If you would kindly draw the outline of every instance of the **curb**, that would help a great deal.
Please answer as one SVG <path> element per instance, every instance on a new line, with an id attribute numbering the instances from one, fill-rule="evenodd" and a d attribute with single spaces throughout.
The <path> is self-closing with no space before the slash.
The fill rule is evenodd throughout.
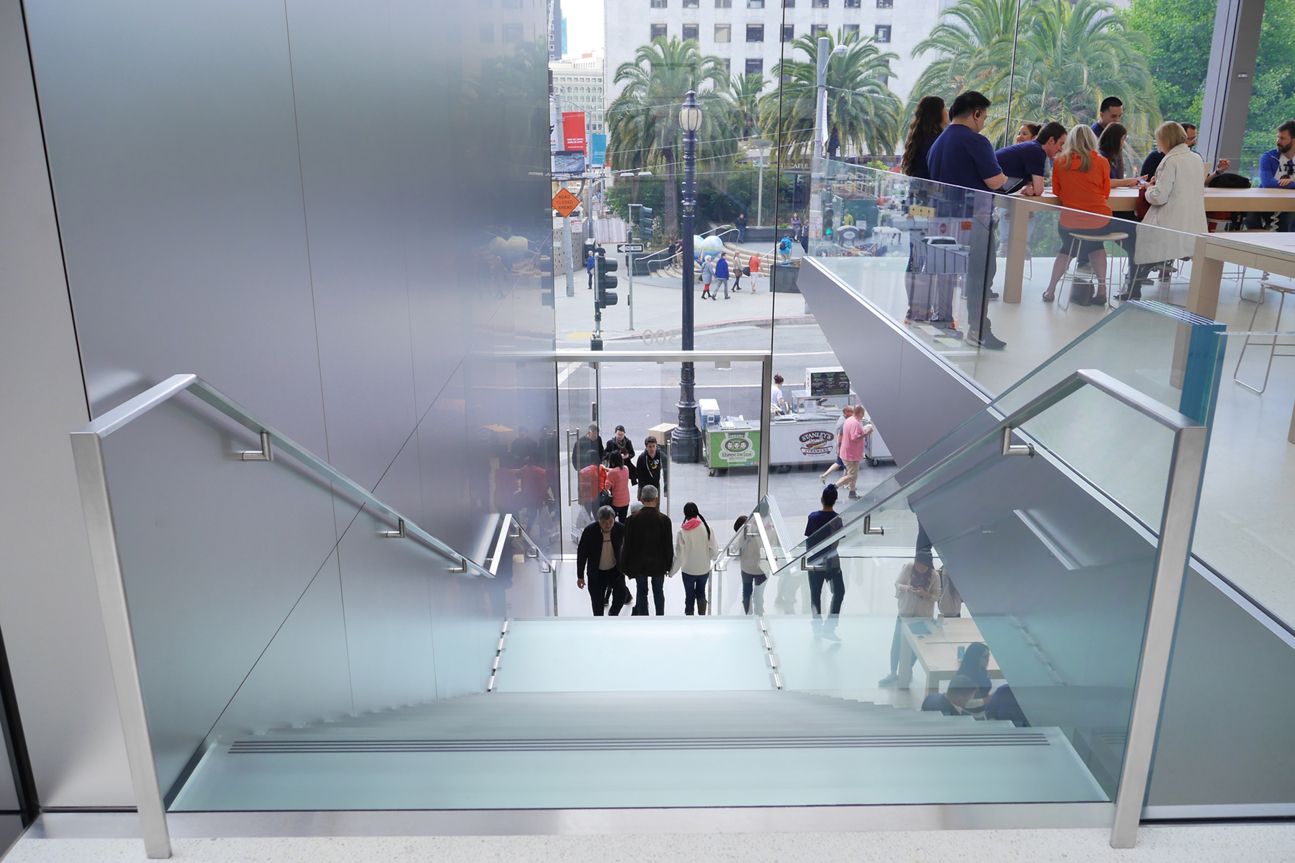
<path id="1" fill-rule="evenodd" d="M 773 325 L 774 319 L 766 317 L 747 319 L 742 319 L 694 325 L 694 332 L 719 329 L 727 327 L 747 325 Z M 667 329 L 655 330 L 646 330 L 623 335 L 608 335 L 604 332 L 604 341 L 615 341 L 642 340 L 643 334 L 649 332 L 666 336 L 678 335 L 682 333 L 682 326 Z M 798 316 L 780 317 L 776 319 L 778 324 L 802 324 L 815 322 L 815 318 L 810 315 L 796 315 Z"/>

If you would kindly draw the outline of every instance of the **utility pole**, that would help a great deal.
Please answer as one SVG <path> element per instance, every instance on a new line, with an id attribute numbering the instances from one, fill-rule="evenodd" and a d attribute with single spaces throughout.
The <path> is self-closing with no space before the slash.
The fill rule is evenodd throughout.
<path id="1" fill-rule="evenodd" d="M 626 257 L 628 286 L 627 293 L 627 303 L 629 314 L 629 327 L 632 332 L 634 328 L 633 281 L 634 273 L 634 252 L 627 252 Z M 630 218 L 627 233 L 627 241 L 633 243 L 635 240 L 635 227 L 637 223 L 634 212 L 636 207 L 641 208 L 642 204 L 628 204 Z"/>
<path id="2" fill-rule="evenodd" d="M 566 297 L 574 297 L 574 251 L 572 247 L 572 234 L 569 216 L 562 216 L 562 231 L 563 255 L 566 260 Z"/>
<path id="3" fill-rule="evenodd" d="M 683 281 L 682 286 L 682 347 L 684 351 L 692 351 L 694 347 L 694 245 L 693 236 L 696 200 L 695 174 L 697 133 L 702 121 L 702 112 L 696 100 L 695 91 L 689 90 L 680 112 L 680 125 L 684 132 L 684 159 L 685 167 L 682 200 Z M 702 433 L 696 424 L 695 371 L 693 362 L 683 362 L 681 370 L 681 392 L 678 407 L 678 424 L 671 434 L 670 459 L 677 463 L 695 463 L 700 462 Z"/>

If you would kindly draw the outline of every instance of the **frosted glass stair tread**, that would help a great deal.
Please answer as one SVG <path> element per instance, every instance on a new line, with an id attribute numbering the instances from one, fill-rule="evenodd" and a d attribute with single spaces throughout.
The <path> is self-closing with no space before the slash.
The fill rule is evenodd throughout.
<path id="1" fill-rule="evenodd" d="M 703 691 L 769 690 L 773 683 L 755 618 L 667 617 L 609 618 L 512 620 L 496 681 L 497 692 L 668 691 L 692 690 Z"/>
<path id="2" fill-rule="evenodd" d="M 771 691 L 724 693 L 531 693 L 476 695 L 365 716 L 350 727 L 333 724 L 246 737 L 211 745 L 175 801 L 173 810 L 537 808 L 1099 801 L 1105 797 L 1058 729 L 1028 729 L 798 693 Z M 581 720 L 592 712 L 598 720 L 589 725 Z"/>

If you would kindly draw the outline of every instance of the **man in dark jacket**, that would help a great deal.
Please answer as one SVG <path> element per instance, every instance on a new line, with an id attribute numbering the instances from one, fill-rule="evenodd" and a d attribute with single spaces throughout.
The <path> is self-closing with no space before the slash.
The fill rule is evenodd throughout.
<path id="1" fill-rule="evenodd" d="M 640 489 L 640 495 L 645 487 L 652 486 L 660 493 L 663 489 L 664 475 L 666 468 L 666 461 L 664 455 L 660 450 L 655 436 L 648 436 L 645 440 L 645 450 L 639 456 L 631 475 L 631 479 Z"/>
<path id="2" fill-rule="evenodd" d="M 588 466 L 602 464 L 605 454 L 605 446 L 599 435 L 599 428 L 597 424 L 591 423 L 588 427 L 587 434 L 576 441 L 571 452 L 571 463 L 577 472 Z"/>
<path id="3" fill-rule="evenodd" d="M 656 487 L 644 484 L 639 493 L 644 508 L 627 519 L 624 525 L 624 541 L 621 560 L 624 573 L 636 580 L 636 599 L 632 614 L 637 616 L 648 615 L 647 592 L 650 577 L 656 616 L 664 615 L 664 578 L 673 566 L 673 532 L 670 518 L 659 511 L 659 495 Z"/>
<path id="4" fill-rule="evenodd" d="M 625 527 L 616 521 L 616 512 L 609 506 L 602 506 L 597 513 L 597 520 L 586 526 L 581 535 L 577 549 L 577 587 L 585 590 L 586 580 L 594 616 L 603 616 L 605 597 L 611 595 L 611 616 L 617 616 L 630 598 L 621 566 Z"/>

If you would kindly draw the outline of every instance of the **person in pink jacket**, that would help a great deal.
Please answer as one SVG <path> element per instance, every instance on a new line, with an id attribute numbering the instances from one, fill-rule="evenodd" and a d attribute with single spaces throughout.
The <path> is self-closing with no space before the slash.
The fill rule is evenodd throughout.
<path id="1" fill-rule="evenodd" d="M 609 453 L 607 460 L 607 488 L 611 495 L 611 505 L 616 513 L 617 521 L 623 524 L 628 514 L 629 505 L 631 501 L 629 468 L 625 466 L 621 453 L 613 451 Z"/>
<path id="2" fill-rule="evenodd" d="M 872 424 L 865 421 L 865 411 L 863 405 L 855 405 L 852 416 L 844 422 L 842 430 L 842 439 L 840 447 L 840 457 L 845 465 L 845 476 L 838 488 L 849 486 L 849 499 L 858 499 L 857 483 L 860 464 L 864 457 L 867 436 L 872 430 Z"/>

